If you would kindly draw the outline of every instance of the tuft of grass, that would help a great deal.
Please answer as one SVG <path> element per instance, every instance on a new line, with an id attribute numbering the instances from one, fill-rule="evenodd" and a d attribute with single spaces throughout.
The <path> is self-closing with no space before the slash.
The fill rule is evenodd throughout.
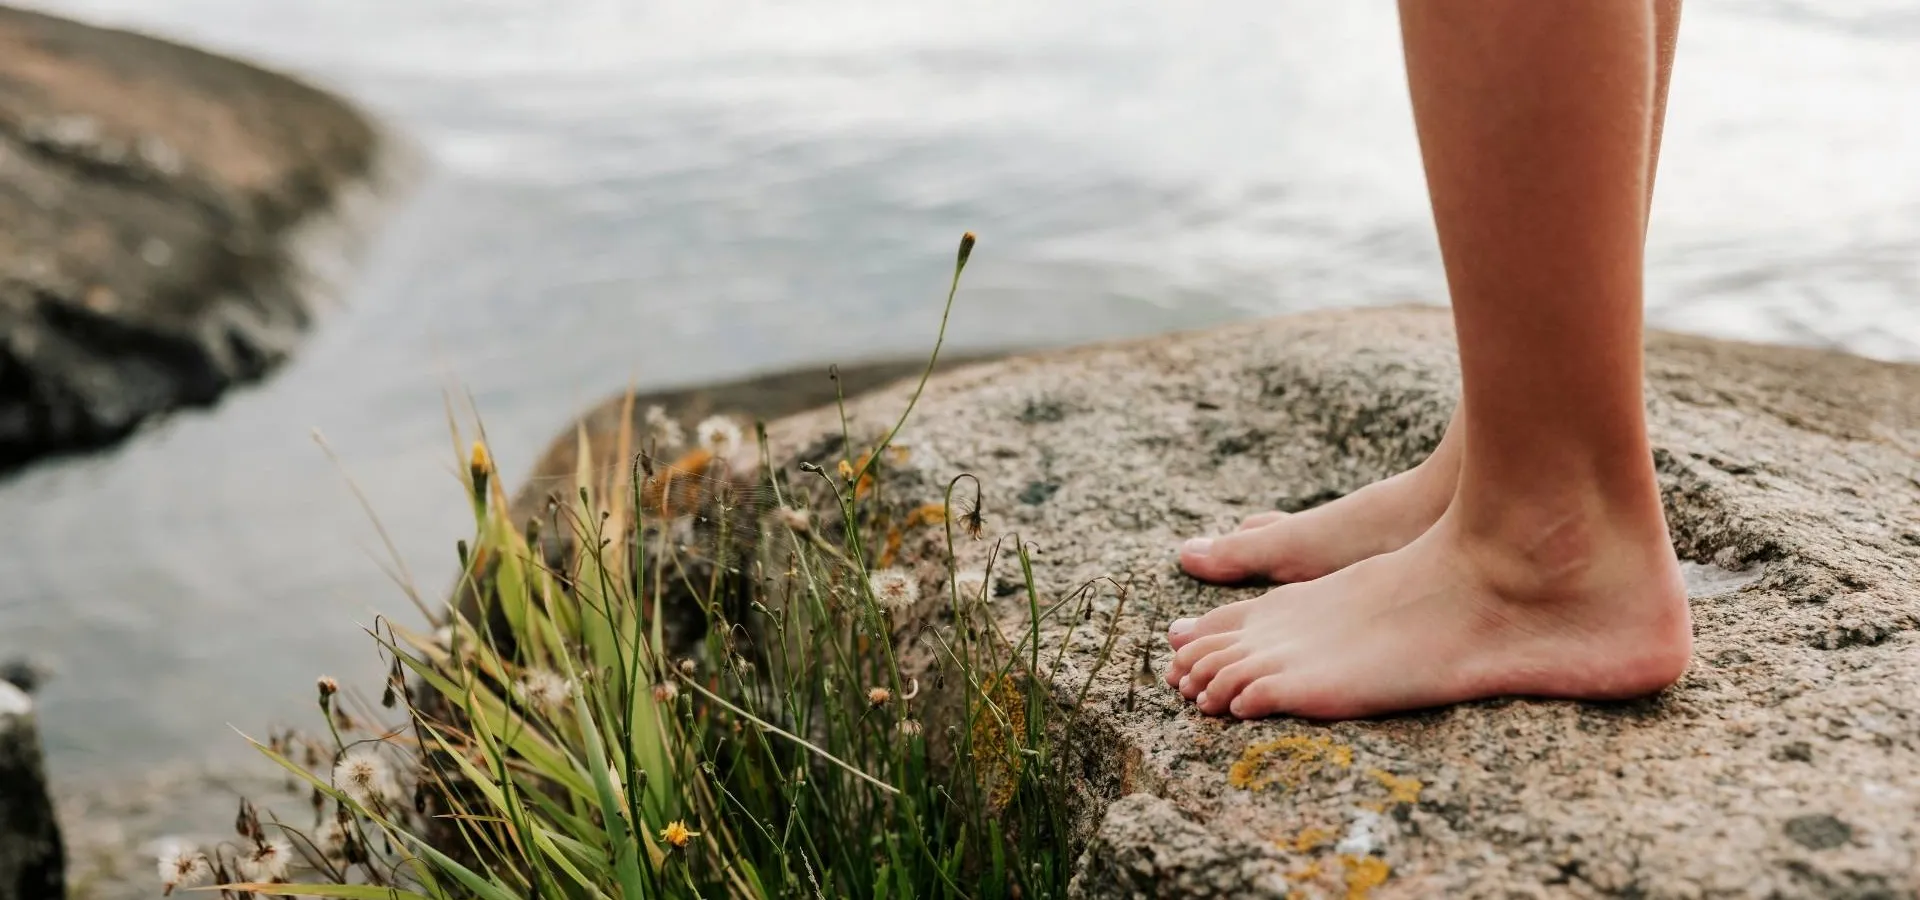
<path id="1" fill-rule="evenodd" d="M 967 474 L 953 476 L 940 500 L 898 517 L 881 475 L 905 450 L 893 446 L 938 358 L 939 342 L 901 418 L 870 448 L 843 432 L 838 466 L 784 473 L 773 466 L 760 428 L 757 460 L 742 464 L 714 448 L 612 447 L 622 466 L 596 472 L 584 432 L 573 491 L 550 502 L 546 522 L 509 522 L 507 497 L 482 440 L 462 462 L 474 533 L 457 547 L 462 571 L 453 607 L 419 631 L 382 619 L 370 632 L 392 668 L 379 705 L 322 680 L 319 736 L 275 735 L 255 746 L 311 789 L 311 808 L 287 819 L 243 809 L 237 840 L 206 855 L 213 891 L 343 898 L 490 898 L 895 897 L 1062 898 L 1072 863 L 1038 636 L 1040 622 L 1086 592 L 1043 606 L 1024 544 L 1012 537 L 1006 563 L 1024 587 L 1030 628 L 1013 638 L 1001 633 L 989 607 L 995 572 L 957 572 L 954 538 L 981 539 L 980 483 L 954 497 Z M 894 571 L 902 527 L 944 526 L 944 570 L 938 577 Z M 285 873 L 250 871 L 244 860 L 280 840 L 301 859 Z M 974 239 L 962 239 L 941 319 L 941 341 Z"/>

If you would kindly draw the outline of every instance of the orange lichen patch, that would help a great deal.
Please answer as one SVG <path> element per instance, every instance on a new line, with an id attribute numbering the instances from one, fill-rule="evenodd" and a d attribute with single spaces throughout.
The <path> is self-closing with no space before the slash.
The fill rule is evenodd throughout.
<path id="1" fill-rule="evenodd" d="M 1389 790 L 1388 800 L 1371 802 L 1363 805 L 1377 812 L 1384 812 L 1390 807 L 1396 804 L 1414 804 L 1418 802 L 1424 785 L 1419 779 L 1405 776 L 1398 776 L 1380 769 L 1371 769 L 1367 774 Z"/>
<path id="2" fill-rule="evenodd" d="M 1334 830 L 1318 826 L 1306 826 L 1291 838 L 1284 838 L 1275 842 L 1280 847 L 1298 853 L 1307 853 L 1331 843 L 1338 835 Z"/>
<path id="3" fill-rule="evenodd" d="M 1371 890 L 1387 882 L 1392 868 L 1383 860 L 1376 857 L 1342 854 L 1338 857 L 1343 868 L 1347 900 L 1367 900 Z"/>
<path id="4" fill-rule="evenodd" d="M 1308 777 L 1328 768 L 1348 768 L 1352 762 L 1352 749 L 1323 736 L 1290 736 L 1250 745 L 1229 769 L 1228 782 L 1231 786 L 1251 791 L 1261 790 L 1275 783 L 1289 788 L 1298 787 Z"/>
<path id="5" fill-rule="evenodd" d="M 641 498 L 647 513 L 671 518 L 696 511 L 703 499 L 702 482 L 714 459 L 713 454 L 704 449 L 694 449 L 654 472 L 642 485 Z"/>
<path id="6" fill-rule="evenodd" d="M 899 528 L 889 528 L 885 536 L 883 548 L 878 558 L 877 564 L 878 568 L 888 568 L 893 566 L 903 543 L 903 534 Z"/>
<path id="7" fill-rule="evenodd" d="M 911 528 L 923 525 L 943 524 L 947 518 L 946 508 L 944 504 L 939 502 L 929 502 L 913 509 L 906 518 L 904 527 Z"/>

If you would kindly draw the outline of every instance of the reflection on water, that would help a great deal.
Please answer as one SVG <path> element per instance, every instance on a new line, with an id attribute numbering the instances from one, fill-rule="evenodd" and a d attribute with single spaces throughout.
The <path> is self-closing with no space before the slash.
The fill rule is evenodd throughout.
<path id="1" fill-rule="evenodd" d="M 1440 300 L 1444 295 L 1407 105 L 1391 4 L 1289 2 L 895 4 L 854 0 L 637 4 L 619 0 L 43 0 L 58 12 L 138 25 L 303 73 L 361 100 L 422 146 L 430 172 L 381 233 L 340 309 L 276 378 L 207 412 L 180 416 L 105 456 L 41 467 L 0 487 L 0 652 L 33 651 L 59 669 L 42 702 L 55 767 L 64 773 L 130 768 L 237 745 L 225 723 L 262 733 L 273 710 L 302 714 L 315 673 L 378 676 L 359 626 L 408 607 L 375 562 L 377 539 L 307 433 L 324 429 L 372 498 L 429 595 L 449 578 L 462 517 L 441 411 L 441 387 L 456 381 L 474 393 L 510 474 L 574 411 L 625 382 L 681 383 L 822 360 L 923 352 L 955 238 L 965 228 L 982 233 L 955 325 L 960 345 L 1050 344 L 1136 334 L 1321 306 Z M 1688 4 L 1651 240 L 1649 299 L 1656 324 L 1745 338 L 1839 346 L 1889 358 L 1920 358 L 1920 94 L 1920 13 L 1908 2 L 1695 3 Z"/>

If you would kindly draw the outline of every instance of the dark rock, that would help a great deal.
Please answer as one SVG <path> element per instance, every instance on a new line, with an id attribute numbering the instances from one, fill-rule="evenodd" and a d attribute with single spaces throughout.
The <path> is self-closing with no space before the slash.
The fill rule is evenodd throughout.
<path id="1" fill-rule="evenodd" d="M 1793 817 L 1785 822 L 1782 830 L 1785 835 L 1799 845 L 1814 850 L 1826 850 L 1841 846 L 1849 842 L 1852 837 L 1852 830 L 1846 823 L 1831 815 L 1823 814 L 1813 814 Z"/>
<path id="2" fill-rule="evenodd" d="M 0 681 L 0 900 L 55 900 L 65 895 L 63 844 L 47 789 L 31 699 L 9 682 Z"/>
<path id="3" fill-rule="evenodd" d="M 376 161 L 376 133 L 364 116 L 322 91 L 252 66 L 132 33 L 92 27 L 45 15 L 0 7 L 0 302 L 0 471 L 49 453 L 108 444 L 166 409 L 212 403 L 228 386 L 260 377 L 284 358 L 310 319 L 308 284 L 294 247 L 350 185 L 370 173 Z"/>

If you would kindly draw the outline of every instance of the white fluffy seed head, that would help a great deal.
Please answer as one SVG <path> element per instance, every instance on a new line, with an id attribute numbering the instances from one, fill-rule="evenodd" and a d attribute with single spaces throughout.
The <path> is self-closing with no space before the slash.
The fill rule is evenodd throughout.
<path id="1" fill-rule="evenodd" d="M 352 748 L 340 758 L 333 771 L 334 786 L 363 807 L 374 807 L 398 797 L 398 790 L 389 761 L 375 748 L 364 745 Z"/>
<path id="2" fill-rule="evenodd" d="M 919 598 L 919 587 L 917 581 L 907 573 L 898 569 L 884 569 L 873 572 L 869 577 L 875 600 L 882 609 L 897 613 L 913 609 Z"/>
<path id="3" fill-rule="evenodd" d="M 191 888 L 206 883 L 212 876 L 212 867 L 206 856 L 195 847 L 183 843 L 169 846 L 158 855 L 157 872 L 163 886 L 163 895 L 169 895 L 177 888 Z"/>
<path id="4" fill-rule="evenodd" d="M 336 817 L 327 820 L 314 836 L 314 843 L 324 856 L 330 859 L 340 859 L 345 857 L 347 847 L 353 836 L 353 831 Z"/>
<path id="5" fill-rule="evenodd" d="M 684 443 L 685 437 L 679 422 L 669 416 L 661 406 L 654 405 L 648 408 L 644 415 L 644 423 L 648 437 L 652 440 L 657 448 L 663 450 L 677 449 Z"/>
<path id="6" fill-rule="evenodd" d="M 730 418 L 716 415 L 701 421 L 696 427 L 696 438 L 701 448 L 721 459 L 729 459 L 740 450 L 744 443 L 743 433 L 739 425 Z"/>
<path id="7" fill-rule="evenodd" d="M 522 701 L 540 710 L 548 712 L 565 707 L 571 696 L 574 683 L 560 674 L 547 670 L 531 669 L 524 672 L 517 685 L 517 690 Z"/>
<path id="8" fill-rule="evenodd" d="M 292 858 L 292 847 L 286 840 L 276 838 L 263 841 L 246 851 L 239 861 L 240 872 L 248 881 L 256 883 L 268 883 L 284 881 Z"/>

